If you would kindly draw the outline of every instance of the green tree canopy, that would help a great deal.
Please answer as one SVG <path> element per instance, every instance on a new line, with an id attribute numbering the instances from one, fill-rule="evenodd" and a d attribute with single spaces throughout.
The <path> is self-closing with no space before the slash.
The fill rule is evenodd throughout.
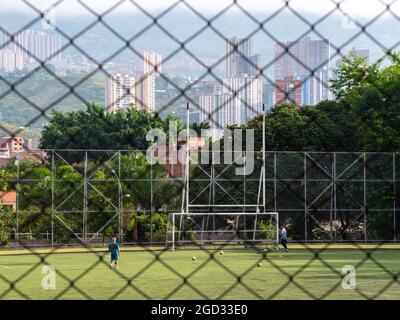
<path id="1" fill-rule="evenodd" d="M 174 117 L 170 116 L 163 120 L 158 115 L 154 115 L 145 111 L 138 111 L 133 107 L 127 110 L 119 110 L 113 113 L 106 113 L 102 107 L 91 104 L 86 111 L 79 111 L 67 113 L 54 112 L 52 118 L 48 124 L 44 129 L 40 145 L 41 149 L 55 149 L 106 150 L 145 150 L 149 147 L 145 137 L 151 128 L 158 128 L 167 130 L 170 121 L 174 120 L 178 122 L 178 127 L 181 127 L 181 121 Z"/>
<path id="2" fill-rule="evenodd" d="M 332 81 L 332 87 L 338 98 L 337 104 L 342 105 L 351 111 L 350 118 L 353 122 L 353 132 L 347 133 L 354 135 L 358 143 L 353 145 L 353 151 L 392 152 L 400 152 L 400 128 L 399 124 L 400 116 L 400 56 L 397 52 L 389 54 L 391 63 L 387 67 L 382 67 L 382 60 L 380 60 L 372 66 L 368 66 L 363 58 L 358 58 L 353 56 L 340 67 L 336 73 L 336 79 Z"/>

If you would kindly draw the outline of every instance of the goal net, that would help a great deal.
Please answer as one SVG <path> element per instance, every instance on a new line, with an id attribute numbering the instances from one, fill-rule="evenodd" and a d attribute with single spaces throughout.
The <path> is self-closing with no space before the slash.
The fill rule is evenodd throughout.
<path id="1" fill-rule="evenodd" d="M 177 247 L 188 245 L 238 245 L 253 246 L 274 247 L 278 244 L 279 238 L 279 214 L 275 212 L 261 213 L 230 213 L 232 212 L 212 213 L 170 213 L 167 232 L 167 239 L 166 244 L 168 248 L 173 250 Z"/>

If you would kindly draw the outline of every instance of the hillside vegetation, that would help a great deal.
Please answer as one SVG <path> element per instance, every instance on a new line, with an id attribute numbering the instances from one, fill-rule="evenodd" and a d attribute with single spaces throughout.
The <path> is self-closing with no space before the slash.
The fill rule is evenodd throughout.
<path id="1" fill-rule="evenodd" d="M 3 81 L 0 81 L 0 122 L 8 124 L 9 126 L 18 127 L 41 128 L 43 124 L 48 122 L 53 110 L 64 112 L 68 112 L 86 109 L 85 102 L 95 102 L 100 105 L 104 105 L 104 87 L 105 75 L 101 73 L 97 73 L 92 76 L 81 83 L 79 81 L 87 76 L 84 74 L 72 74 L 64 76 L 60 76 L 60 81 L 56 78 L 44 71 L 39 71 L 26 78 L 19 78 L 7 77 L 6 80 L 10 83 L 15 85 L 15 91 L 12 91 L 3 97 L 6 92 L 10 90 L 10 86 Z M 76 86 L 75 90 L 75 94 L 71 92 L 69 86 Z"/>

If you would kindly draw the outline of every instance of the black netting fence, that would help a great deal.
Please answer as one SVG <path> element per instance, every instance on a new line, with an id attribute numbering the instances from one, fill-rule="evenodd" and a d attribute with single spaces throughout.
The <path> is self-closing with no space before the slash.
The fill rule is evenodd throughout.
<path id="1" fill-rule="evenodd" d="M 20 0 L 12 3 L 0 0 L 0 248 L 0 299 L 398 299 L 400 265 L 399 152 L 397 129 L 400 81 L 397 28 L 400 22 L 400 1 L 368 0 L 363 4 L 352 0 L 300 1 L 184 1 L 47 1 Z M 214 150 L 205 154 L 197 150 L 205 146 Z M 164 163 L 152 162 L 162 152 Z M 250 168 L 250 173 L 238 174 L 239 168 Z M 149 153 L 152 142 L 158 147 L 157 152 Z M 253 151 L 241 145 L 252 142 Z M 183 149 L 183 159 L 175 156 Z"/>

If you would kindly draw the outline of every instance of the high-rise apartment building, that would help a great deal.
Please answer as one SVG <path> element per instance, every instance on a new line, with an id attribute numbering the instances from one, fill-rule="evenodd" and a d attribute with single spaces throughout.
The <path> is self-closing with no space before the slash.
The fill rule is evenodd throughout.
<path id="1" fill-rule="evenodd" d="M 3 71 L 7 73 L 23 70 L 24 69 L 24 65 L 23 56 L 21 53 L 16 53 L 10 50 L 0 50 L 0 71 Z"/>
<path id="2" fill-rule="evenodd" d="M 325 68 L 315 73 L 315 76 L 311 76 L 303 78 L 302 91 L 302 105 L 314 105 L 318 103 L 323 100 L 334 100 L 334 95 L 330 87 L 330 80 L 333 79 L 333 68 Z"/>
<path id="3" fill-rule="evenodd" d="M 280 81 L 281 85 L 286 88 L 286 84 L 301 80 L 303 83 L 303 87 L 299 89 L 302 96 L 300 104 L 316 104 L 322 100 L 329 99 L 333 99 L 333 95 L 330 92 L 330 81 L 332 78 L 332 70 L 330 58 L 331 57 L 330 48 L 330 41 L 326 39 L 320 40 L 312 40 L 309 36 L 296 41 L 282 42 L 275 44 L 275 55 L 274 74 L 276 82 Z M 278 87 L 276 93 L 276 103 L 283 99 L 282 92 L 278 92 Z M 296 98 L 299 95 L 295 94 Z"/>
<path id="4" fill-rule="evenodd" d="M 220 92 L 215 92 L 213 95 L 199 96 L 200 116 L 200 122 L 206 122 L 210 123 L 211 128 L 221 130 L 228 125 L 239 124 L 241 123 L 241 112 L 243 108 L 242 105 L 241 98 L 232 94 Z"/>
<path id="5" fill-rule="evenodd" d="M 303 78 L 311 75 L 315 72 L 319 71 L 325 67 L 329 68 L 331 67 L 330 56 L 330 41 L 326 39 L 322 40 L 312 40 L 309 36 L 296 41 L 280 42 L 275 45 L 275 57 L 274 72 L 275 80 L 283 79 L 286 77 L 298 77 Z"/>
<path id="6" fill-rule="evenodd" d="M 198 97 L 199 99 L 200 115 L 199 117 L 200 123 L 205 123 L 207 122 L 211 124 L 214 122 L 214 123 L 218 123 L 218 106 L 222 106 L 222 93 L 220 92 L 216 92 L 208 95 L 201 95 Z"/>
<path id="7" fill-rule="evenodd" d="M 214 127 L 221 129 L 226 126 L 235 124 L 239 125 L 244 124 L 258 115 L 262 114 L 262 107 L 263 91 L 261 79 L 254 77 L 231 77 L 223 79 L 224 85 L 221 90 L 216 91 L 210 95 L 204 95 L 199 97 L 200 115 L 200 122 L 209 122 Z"/>
<path id="8" fill-rule="evenodd" d="M 60 54 L 60 50 L 62 47 L 62 38 L 58 35 L 40 31 L 30 30 L 29 29 L 15 35 L 14 44 L 10 44 L 9 48 L 13 51 L 21 54 L 27 59 L 34 61 L 40 60 L 41 61 L 47 61 L 52 59 L 59 58 Z"/>
<path id="9" fill-rule="evenodd" d="M 263 104 L 265 105 L 266 109 L 266 110 L 272 108 L 275 104 L 275 84 L 265 83 L 263 85 Z"/>
<path id="10" fill-rule="evenodd" d="M 156 109 L 155 96 L 155 77 L 162 73 L 162 55 L 152 51 L 141 50 L 140 54 L 134 54 L 134 70 L 133 70 L 136 75 L 135 96 L 135 105 L 137 109 L 142 110 L 146 110 L 153 113 Z"/>
<path id="11" fill-rule="evenodd" d="M 263 93 L 262 80 L 258 78 L 254 77 L 231 77 L 225 79 L 225 84 L 223 92 L 231 95 L 237 98 L 240 105 L 240 107 L 237 111 L 237 124 L 244 124 L 258 115 L 262 114 L 262 105 Z"/>
<path id="12" fill-rule="evenodd" d="M 276 105 L 278 105 L 286 103 L 290 103 L 295 104 L 300 106 L 303 100 L 302 95 L 302 86 L 303 82 L 301 79 L 292 77 L 286 77 L 280 80 L 276 80 L 276 86 L 275 93 Z"/>
<path id="13" fill-rule="evenodd" d="M 199 94 L 200 118 L 200 122 L 209 122 L 213 128 L 221 129 L 229 125 L 242 125 L 262 113 L 263 95 L 263 87 L 262 80 L 258 78 L 260 65 L 260 56 L 254 54 L 254 44 L 251 38 L 242 39 L 235 37 L 226 40 L 225 74 L 227 76 L 222 80 L 223 84 L 214 84 L 214 93 L 210 94 Z"/>
<path id="14" fill-rule="evenodd" d="M 155 112 L 155 77 L 149 74 L 135 77 L 128 74 L 115 73 L 107 77 L 106 86 L 106 94 L 105 99 L 106 109 L 108 112 L 112 112 L 123 109 L 127 109 L 131 107 L 134 107 L 139 110 L 145 110 L 149 112 Z"/>
<path id="15" fill-rule="evenodd" d="M 105 104 L 107 112 L 112 112 L 123 109 L 127 109 L 135 104 L 135 78 L 127 74 L 115 73 L 108 76 L 106 82 L 106 87 Z"/>
<path id="16" fill-rule="evenodd" d="M 152 74 L 143 74 L 136 77 L 135 86 L 135 105 L 137 109 L 141 110 L 145 110 L 149 112 L 155 112 L 156 108 L 155 101 L 155 76 Z"/>
<path id="17" fill-rule="evenodd" d="M 162 55 L 153 51 L 150 51 L 142 50 L 139 55 L 135 53 L 134 56 L 134 71 L 139 74 L 161 74 L 162 72 Z"/>
<path id="18" fill-rule="evenodd" d="M 225 60 L 226 66 L 226 77 L 241 77 L 246 75 L 249 76 L 254 76 L 259 73 L 260 63 L 260 55 L 255 55 L 253 51 L 253 38 L 248 38 L 242 39 L 234 37 L 226 40 L 226 46 Z"/>

